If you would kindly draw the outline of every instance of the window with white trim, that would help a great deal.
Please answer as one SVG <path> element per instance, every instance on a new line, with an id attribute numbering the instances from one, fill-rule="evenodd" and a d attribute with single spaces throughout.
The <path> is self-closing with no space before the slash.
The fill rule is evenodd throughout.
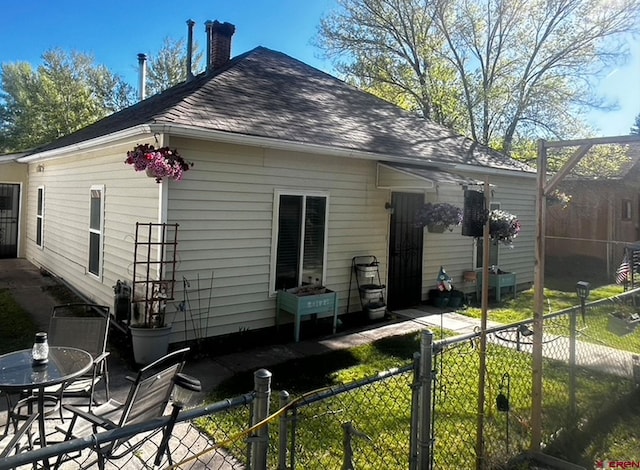
<path id="1" fill-rule="evenodd" d="M 90 210 L 89 233 L 89 244 L 88 271 L 94 275 L 100 277 L 102 265 L 103 237 L 104 209 L 104 186 L 92 186 L 90 192 Z"/>
<path id="2" fill-rule="evenodd" d="M 476 269 L 481 269 L 483 266 L 483 237 L 475 238 L 474 245 L 474 265 Z M 494 244 L 492 243 L 490 247 L 489 262 L 489 266 L 499 266 L 499 244 Z M 490 210 L 499 210 L 501 206 L 499 202 L 490 202 Z"/>
<path id="3" fill-rule="evenodd" d="M 36 245 L 41 248 L 45 247 L 44 246 L 44 237 L 43 239 L 44 231 L 44 187 L 37 187 L 37 199 L 36 222 Z"/>
<path id="4" fill-rule="evenodd" d="M 272 291 L 291 288 L 308 284 L 324 284 L 326 271 L 326 251 L 328 195 L 308 193 L 302 194 L 277 192 L 275 196 L 274 237 L 274 251 L 271 274 L 271 283 Z"/>

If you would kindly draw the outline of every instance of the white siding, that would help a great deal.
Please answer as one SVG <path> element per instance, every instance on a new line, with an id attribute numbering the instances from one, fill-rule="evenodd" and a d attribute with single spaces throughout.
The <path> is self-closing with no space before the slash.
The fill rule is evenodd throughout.
<path id="1" fill-rule="evenodd" d="M 376 255 L 386 270 L 388 215 L 384 208 L 390 192 L 376 189 L 376 163 L 371 161 L 341 159 L 254 148 L 200 143 L 172 138 L 171 145 L 196 164 L 182 182 L 171 182 L 167 221 L 180 224 L 179 241 L 179 277 L 185 276 L 193 286 L 187 294 L 193 310 L 210 310 L 207 335 L 218 335 L 274 325 L 275 316 L 275 297 L 269 292 L 274 190 L 320 191 L 329 193 L 326 286 L 338 291 L 341 314 L 346 310 L 352 256 Z M 184 313 L 178 311 L 174 318 L 174 333 L 183 338 Z M 351 312 L 361 309 L 358 298 L 353 288 Z M 184 296 L 180 283 L 176 296 L 179 300 Z M 213 276 L 212 297 L 208 298 L 212 272 Z M 194 292 L 200 278 L 200 295 Z"/>
<path id="2" fill-rule="evenodd" d="M 113 287 L 118 279 L 131 281 L 135 226 L 135 222 L 158 222 L 159 185 L 142 173 L 135 172 L 131 166 L 124 164 L 126 152 L 139 142 L 131 141 L 100 151 L 78 153 L 70 157 L 44 161 L 44 171 L 38 173 L 36 164 L 29 164 L 29 186 L 27 218 L 27 258 L 36 265 L 53 272 L 95 302 L 111 306 L 113 302 Z M 93 185 L 104 185 L 104 250 L 102 276 L 98 278 L 88 273 L 88 265 L 90 189 Z M 37 189 L 40 185 L 45 187 L 44 213 L 44 246 L 41 250 L 35 245 Z"/>
<path id="3" fill-rule="evenodd" d="M 534 278 L 535 248 L 535 178 L 506 177 L 500 176 L 489 176 L 489 181 L 492 186 L 492 202 L 500 202 L 502 209 L 517 216 L 522 226 L 521 231 L 511 247 L 499 245 L 499 268 L 505 271 L 516 273 L 517 282 L 521 287 L 532 283 Z M 440 266 L 444 266 L 447 272 L 452 278 L 454 287 L 468 292 L 475 289 L 475 285 L 467 285 L 462 281 L 463 271 L 473 270 L 473 238 L 461 235 L 461 226 L 457 226 L 452 232 L 446 231 L 442 234 L 430 233 L 425 229 L 424 247 L 423 298 L 425 298 L 429 290 L 436 288 L 436 279 Z M 458 185 L 443 185 L 438 190 L 437 195 L 427 194 L 426 200 L 433 202 L 448 202 L 463 208 L 463 188 Z M 495 250 L 495 244 L 490 247 Z"/>
<path id="4" fill-rule="evenodd" d="M 96 302 L 111 305 L 117 279 L 131 281 L 135 222 L 158 222 L 159 213 L 166 210 L 166 223 L 179 223 L 175 300 L 167 305 L 168 321 L 173 323 L 173 342 L 272 326 L 275 320 L 275 297 L 269 290 L 274 196 L 275 190 L 324 192 L 329 195 L 326 285 L 339 293 L 339 313 L 344 313 L 350 297 L 351 312 L 361 309 L 354 283 L 349 290 L 352 256 L 375 255 L 380 262 L 382 282 L 386 283 L 389 219 L 385 204 L 390 198 L 390 190 L 376 187 L 376 162 L 206 142 L 173 137 L 169 144 L 195 165 L 182 180 L 158 183 L 124 164 L 126 154 L 138 141 L 123 142 L 100 151 L 79 153 L 70 157 L 44 161 L 44 172 L 36 172 L 36 164 L 29 165 L 29 184 L 27 230 L 27 257 L 34 263 L 55 273 Z M 524 227 L 512 250 L 501 248 L 500 268 L 517 273 L 519 284 L 532 282 L 534 255 L 534 179 L 496 177 L 490 179 L 495 188 L 495 200 L 501 202 L 503 209 L 518 215 Z M 423 297 L 433 287 L 440 265 L 444 265 L 458 289 L 462 287 L 462 272 L 472 267 L 473 239 L 461 236 L 459 227 L 439 235 L 425 232 L 424 246 Z M 87 273 L 90 189 L 91 185 L 105 185 L 104 258 L 102 279 Z M 450 184 L 424 190 L 428 201 L 463 204 L 462 186 Z M 35 246 L 36 191 L 38 186 L 45 186 L 45 219 L 44 250 Z M 386 181 L 399 183 L 399 189 L 423 185 L 422 180 L 385 175 Z M 165 208 L 160 206 L 162 186 L 169 193 Z M 177 308 L 183 300 L 188 307 L 187 313 Z"/>

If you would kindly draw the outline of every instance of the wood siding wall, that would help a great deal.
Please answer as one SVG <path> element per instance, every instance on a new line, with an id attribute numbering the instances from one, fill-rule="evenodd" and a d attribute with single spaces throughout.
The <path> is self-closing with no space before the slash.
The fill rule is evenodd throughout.
<path id="1" fill-rule="evenodd" d="M 640 193 L 638 189 L 640 178 L 634 171 L 624 180 L 604 180 L 564 184 L 562 190 L 571 195 L 571 201 L 565 209 L 557 205 L 548 207 L 546 233 L 548 237 L 546 244 L 546 254 L 547 258 L 570 259 L 590 259 L 600 261 L 600 266 L 606 268 L 609 281 L 614 281 L 615 270 L 619 265 L 626 245 L 640 240 Z M 631 218 L 625 219 L 622 212 L 625 199 L 631 204 Z"/>

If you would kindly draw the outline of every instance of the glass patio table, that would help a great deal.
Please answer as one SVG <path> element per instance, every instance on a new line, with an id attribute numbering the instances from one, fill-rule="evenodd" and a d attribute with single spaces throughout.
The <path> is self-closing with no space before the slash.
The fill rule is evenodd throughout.
<path id="1" fill-rule="evenodd" d="M 89 352 L 76 348 L 51 346 L 49 349 L 48 362 L 43 364 L 34 365 L 30 349 L 13 352 L 0 356 L 0 389 L 10 393 L 14 392 L 33 391 L 36 405 L 35 411 L 30 408 L 24 424 L 16 433 L 11 441 L 0 455 L 0 458 L 5 457 L 28 430 L 34 421 L 38 420 L 39 443 L 41 447 L 46 447 L 45 418 L 45 403 L 46 399 L 45 388 L 71 381 L 84 374 L 92 368 L 93 359 Z M 12 414 L 12 409 L 7 411 Z"/>

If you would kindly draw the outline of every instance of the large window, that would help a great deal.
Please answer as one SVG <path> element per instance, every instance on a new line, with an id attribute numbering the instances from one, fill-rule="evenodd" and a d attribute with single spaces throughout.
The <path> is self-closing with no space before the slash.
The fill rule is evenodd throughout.
<path id="1" fill-rule="evenodd" d="M 99 277 L 101 272 L 102 260 L 103 232 L 104 198 L 104 186 L 92 186 L 90 193 L 90 210 L 89 233 L 89 250 L 88 269 L 91 274 Z"/>
<path id="2" fill-rule="evenodd" d="M 325 278 L 326 248 L 326 236 L 327 196 L 310 194 L 288 194 L 276 193 L 276 218 L 275 223 L 277 230 L 275 238 L 275 261 L 272 270 L 272 287 L 276 290 L 285 289 L 307 284 L 324 284 Z"/>
<path id="3" fill-rule="evenodd" d="M 475 261 L 474 265 L 476 269 L 481 269 L 483 266 L 483 238 L 481 237 L 475 239 L 474 246 L 474 257 Z M 499 254 L 499 244 L 490 243 L 490 247 L 489 262 L 489 266 L 493 265 L 498 266 Z M 500 203 L 492 202 L 490 205 L 490 210 L 500 210 Z"/>
<path id="4" fill-rule="evenodd" d="M 37 187 L 37 200 L 36 223 L 36 245 L 42 249 L 44 240 L 43 241 L 44 227 L 44 187 Z"/>

